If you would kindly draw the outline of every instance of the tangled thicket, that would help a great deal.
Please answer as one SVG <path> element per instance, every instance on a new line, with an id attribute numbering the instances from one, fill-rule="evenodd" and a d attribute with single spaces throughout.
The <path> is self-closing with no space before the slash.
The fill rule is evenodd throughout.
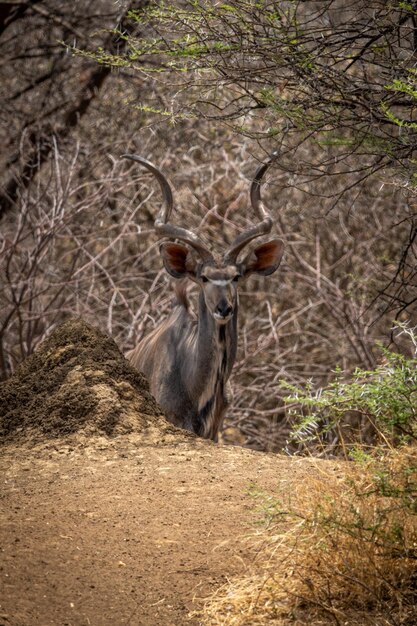
<path id="1" fill-rule="evenodd" d="M 7 138 L 1 178 L 0 363 L 1 379 L 6 379 L 56 325 L 76 313 L 110 333 L 125 350 L 168 314 L 172 289 L 162 267 L 152 228 L 160 200 L 158 188 L 149 175 L 118 158 L 124 151 L 137 152 L 157 163 L 172 181 L 176 192 L 175 221 L 197 230 L 217 250 L 253 220 L 247 195 L 256 166 L 275 145 L 273 137 L 258 141 L 255 135 L 209 119 L 186 115 L 173 119 L 151 113 L 155 108 L 169 110 L 179 98 L 177 76 L 149 71 L 152 64 L 158 70 L 158 59 L 137 59 L 134 67 L 122 66 L 113 72 L 85 56 L 71 56 L 61 42 L 86 48 L 93 43 L 112 53 L 124 51 L 129 33 L 143 39 L 148 32 L 141 22 L 128 21 L 128 10 L 137 9 L 143 17 L 147 1 L 119 3 L 104 3 L 99 16 L 94 2 L 28 2 L 23 11 L 11 15 L 0 30 L 0 47 L 5 63 L 1 66 L 0 97 L 2 102 L 1 133 Z M 278 450 L 286 444 L 292 425 L 280 380 L 299 386 L 310 379 L 317 385 L 326 385 L 338 365 L 347 375 L 357 367 L 369 370 L 377 366 L 380 357 L 375 340 L 390 341 L 393 313 L 378 296 L 396 275 L 402 285 L 409 277 L 407 303 L 413 296 L 408 254 L 413 250 L 412 226 L 414 193 L 410 185 L 395 184 L 386 170 L 361 182 L 344 194 L 333 194 L 336 188 L 346 187 L 343 171 L 317 169 L 318 193 L 311 194 L 315 181 L 300 186 L 303 166 L 314 153 L 314 145 L 304 143 L 269 173 L 262 193 L 275 220 L 275 229 L 287 244 L 281 271 L 266 279 L 252 278 L 241 293 L 239 351 L 232 377 L 234 400 L 226 421 L 227 437 L 260 449 Z M 321 145 L 319 152 L 332 162 L 335 146 Z M 404 322 L 413 317 L 413 307 L 407 306 L 400 315 Z M 350 152 L 343 163 L 354 169 L 356 156 Z M 244 122 L 256 130 L 260 120 L 248 116 Z M 116 33 L 98 29 L 120 25 Z M 407 351 L 399 337 L 395 348 Z M 298 175 L 290 163 L 299 165 Z"/>

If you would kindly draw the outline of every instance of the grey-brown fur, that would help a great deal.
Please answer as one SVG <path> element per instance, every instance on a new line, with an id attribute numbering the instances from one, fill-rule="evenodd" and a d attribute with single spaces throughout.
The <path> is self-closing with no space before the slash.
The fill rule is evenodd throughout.
<path id="1" fill-rule="evenodd" d="M 151 391 L 158 401 L 170 421 L 203 437 L 216 440 L 227 406 L 226 384 L 235 361 L 237 344 L 237 305 L 232 318 L 225 326 L 219 326 L 208 312 L 203 295 L 200 293 L 198 320 L 193 319 L 183 298 L 176 302 L 169 317 L 134 348 L 125 355 L 136 368 L 143 372 L 149 381 Z"/>

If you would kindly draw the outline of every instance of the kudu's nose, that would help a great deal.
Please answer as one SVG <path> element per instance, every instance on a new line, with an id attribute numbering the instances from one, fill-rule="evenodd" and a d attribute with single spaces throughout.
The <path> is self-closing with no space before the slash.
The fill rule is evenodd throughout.
<path id="1" fill-rule="evenodd" d="M 218 316 L 223 318 L 227 318 L 232 314 L 233 308 L 229 303 L 225 302 L 221 302 L 217 305 L 216 310 L 216 314 L 217 312 Z"/>

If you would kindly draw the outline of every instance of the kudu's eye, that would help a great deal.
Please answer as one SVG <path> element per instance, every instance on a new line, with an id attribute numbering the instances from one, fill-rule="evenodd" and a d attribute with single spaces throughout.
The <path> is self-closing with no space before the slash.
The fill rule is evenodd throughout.
<path id="1" fill-rule="evenodd" d="M 202 282 L 207 283 L 209 279 L 205 276 L 200 277 L 202 278 Z"/>
<path id="2" fill-rule="evenodd" d="M 235 275 L 233 278 L 233 282 L 238 282 L 238 281 L 240 277 L 240 275 Z"/>

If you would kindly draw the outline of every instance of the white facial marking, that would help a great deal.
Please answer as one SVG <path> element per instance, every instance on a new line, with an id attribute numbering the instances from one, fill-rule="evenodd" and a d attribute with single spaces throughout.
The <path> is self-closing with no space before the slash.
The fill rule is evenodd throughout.
<path id="1" fill-rule="evenodd" d="M 209 279 L 211 283 L 217 286 L 225 286 L 231 283 L 232 281 L 232 279 L 227 280 L 225 279 Z"/>
<path id="2" fill-rule="evenodd" d="M 223 322 L 227 322 L 232 317 L 233 313 L 227 314 L 229 315 L 224 316 L 214 311 L 213 316 L 215 319 Z"/>

